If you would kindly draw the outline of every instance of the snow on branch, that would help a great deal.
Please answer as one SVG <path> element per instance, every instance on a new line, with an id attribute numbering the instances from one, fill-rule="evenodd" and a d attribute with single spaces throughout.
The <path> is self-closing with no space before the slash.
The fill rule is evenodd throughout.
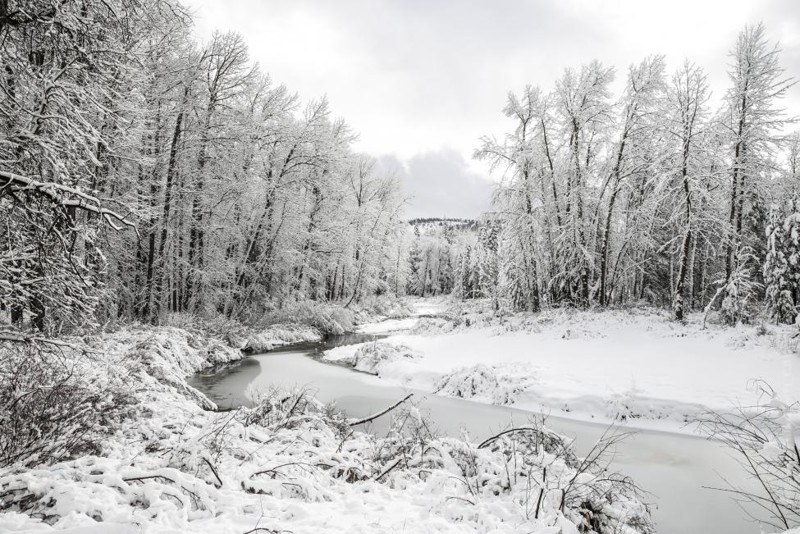
<path id="1" fill-rule="evenodd" d="M 351 421 L 348 423 L 350 427 L 367 423 L 372 421 L 380 417 L 393 410 L 405 402 L 413 396 L 413 393 L 410 393 L 404 397 L 404 398 L 397 402 L 393 405 L 377 413 L 362 419 Z"/>
<path id="2" fill-rule="evenodd" d="M 0 191 L 8 188 L 14 191 L 30 191 L 45 197 L 55 204 L 65 208 L 75 208 L 100 215 L 112 228 L 118 231 L 125 226 L 132 228 L 138 233 L 135 223 L 128 220 L 126 216 L 121 215 L 116 212 L 103 207 L 100 200 L 75 188 L 51 182 L 42 182 L 13 173 L 0 170 Z"/>

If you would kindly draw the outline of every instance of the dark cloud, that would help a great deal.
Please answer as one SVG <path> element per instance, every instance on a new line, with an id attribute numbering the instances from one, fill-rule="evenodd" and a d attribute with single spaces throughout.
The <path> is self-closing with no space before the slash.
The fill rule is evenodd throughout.
<path id="1" fill-rule="evenodd" d="M 394 173 L 400 178 L 407 194 L 410 198 L 406 213 L 406 218 L 431 217 L 443 217 L 476 218 L 488 208 L 493 188 L 493 184 L 484 176 L 470 169 L 467 162 L 456 150 L 446 148 L 438 151 L 427 152 L 410 158 L 405 164 L 394 155 L 385 155 L 378 158 L 379 167 L 383 172 Z"/>

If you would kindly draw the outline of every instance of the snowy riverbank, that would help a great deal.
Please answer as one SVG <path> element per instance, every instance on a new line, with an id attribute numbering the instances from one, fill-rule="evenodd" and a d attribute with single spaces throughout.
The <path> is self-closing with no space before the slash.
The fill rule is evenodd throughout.
<path id="1" fill-rule="evenodd" d="M 359 431 L 347 418 L 299 392 L 272 392 L 253 408 L 221 413 L 207 410 L 214 405 L 186 383 L 186 376 L 207 366 L 230 363 L 241 357 L 241 351 L 218 339 L 175 327 L 139 327 L 85 340 L 86 345 L 58 346 L 57 354 L 79 396 L 69 398 L 82 410 L 84 397 L 100 398 L 91 406 L 115 406 L 102 414 L 102 422 L 89 417 L 75 421 L 85 426 L 86 448 L 52 448 L 37 461 L 11 463 L 0 470 L 0 532 L 197 532 L 220 533 L 267 532 L 494 532 L 577 533 L 579 524 L 630 534 L 649 531 L 645 508 L 632 497 L 627 481 L 587 471 L 558 437 L 542 429 L 522 431 L 479 444 L 430 435 L 414 407 L 395 410 L 396 426 L 387 436 L 377 437 Z M 12 376 L 11 358 L 29 358 L 31 351 L 4 343 L 4 380 Z M 283 341 L 276 330 L 269 335 L 270 343 Z M 298 329 L 285 329 L 296 337 Z"/>
<path id="2" fill-rule="evenodd" d="M 558 311 L 497 317 L 478 304 L 458 305 L 443 312 L 444 301 L 439 301 L 440 318 L 420 318 L 402 325 L 407 331 L 390 336 L 374 345 L 338 347 L 324 354 L 327 360 L 354 364 L 358 369 L 377 374 L 388 383 L 495 404 L 503 404 L 578 419 L 605 422 L 613 421 L 636 427 L 693 433 L 692 422 L 709 409 L 723 412 L 762 401 L 759 380 L 770 385 L 783 400 L 791 402 L 800 399 L 800 358 L 793 352 L 795 327 L 757 326 L 724 327 L 711 324 L 703 330 L 701 315 L 692 315 L 685 325 L 667 319 L 664 313 L 648 309 L 597 312 Z M 370 331 L 381 331 L 381 325 L 364 327 Z"/>

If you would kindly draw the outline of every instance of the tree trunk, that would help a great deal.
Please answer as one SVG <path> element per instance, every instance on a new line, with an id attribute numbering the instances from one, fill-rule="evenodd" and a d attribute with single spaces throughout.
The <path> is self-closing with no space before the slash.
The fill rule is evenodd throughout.
<path id="1" fill-rule="evenodd" d="M 173 185 L 176 180 L 177 172 L 177 159 L 182 132 L 184 116 L 183 108 L 177 115 L 171 143 L 164 190 L 164 195 L 161 219 L 161 225 L 158 249 L 158 256 L 161 267 L 161 271 L 155 279 L 155 298 L 153 319 L 156 323 L 162 314 L 162 299 L 163 283 L 168 274 L 166 268 L 167 264 L 165 255 L 170 217 Z M 188 97 L 188 86 L 184 92 L 184 106 Z"/>

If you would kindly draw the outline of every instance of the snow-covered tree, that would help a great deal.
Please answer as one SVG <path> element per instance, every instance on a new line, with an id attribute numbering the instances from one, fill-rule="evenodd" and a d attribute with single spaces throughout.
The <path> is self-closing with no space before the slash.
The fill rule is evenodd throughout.
<path id="1" fill-rule="evenodd" d="M 727 134 L 725 139 L 731 154 L 729 171 L 728 232 L 725 261 L 726 278 L 731 278 L 736 265 L 742 263 L 738 257 L 740 249 L 757 247 L 761 240 L 757 221 L 750 218 L 756 208 L 763 205 L 763 187 L 770 174 L 778 140 L 777 133 L 787 121 L 777 103 L 792 84 L 791 79 L 785 77 L 779 62 L 779 48 L 769 43 L 763 24 L 746 27 L 739 35 L 735 46 L 731 54 L 732 62 L 729 73 L 732 85 L 726 96 L 726 106 L 723 119 Z"/>
<path id="2" fill-rule="evenodd" d="M 709 179 L 703 172 L 704 148 L 702 144 L 706 114 L 705 106 L 708 100 L 708 90 L 706 77 L 700 68 L 686 61 L 674 76 L 670 93 L 670 107 L 671 113 L 669 131 L 676 140 L 679 154 L 676 159 L 677 176 L 668 178 L 675 184 L 680 199 L 676 204 L 683 209 L 678 209 L 675 217 L 677 226 L 682 228 L 683 235 L 681 239 L 678 255 L 678 273 L 675 281 L 672 300 L 672 308 L 675 319 L 680 320 L 684 319 L 686 285 L 690 264 L 692 260 L 691 255 L 697 232 L 697 214 L 705 186 L 702 182 Z"/>
<path id="3" fill-rule="evenodd" d="M 794 198 L 789 204 L 789 214 L 784 216 L 784 211 L 778 206 L 773 207 L 770 217 L 770 221 L 766 231 L 766 247 L 767 251 L 763 269 L 763 273 L 766 292 L 767 306 L 771 316 L 779 323 L 793 323 L 797 315 L 798 298 L 800 294 L 800 213 Z"/>

